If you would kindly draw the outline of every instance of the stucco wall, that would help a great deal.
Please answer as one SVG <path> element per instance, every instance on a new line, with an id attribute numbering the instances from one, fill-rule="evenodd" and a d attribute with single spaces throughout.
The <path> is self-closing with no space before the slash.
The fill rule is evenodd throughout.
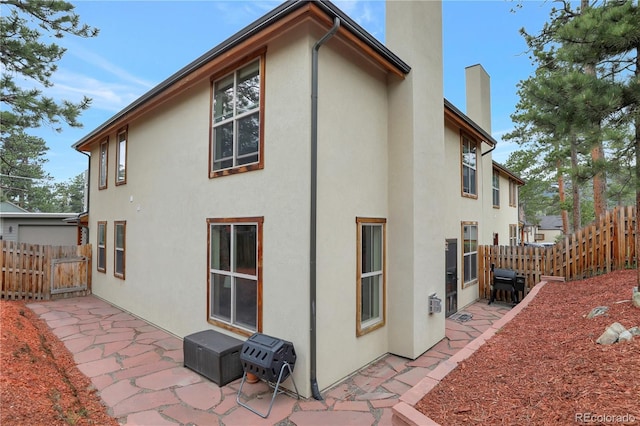
<path id="1" fill-rule="evenodd" d="M 263 331 L 294 342 L 298 356 L 295 375 L 303 393 L 308 375 L 308 248 L 309 86 L 309 39 L 295 31 L 288 37 L 269 46 L 266 56 L 266 82 L 264 127 L 265 169 L 212 179 L 208 177 L 210 84 L 205 81 L 156 110 L 149 116 L 129 123 L 126 185 L 116 186 L 113 181 L 115 158 L 115 135 L 110 136 L 108 189 L 98 191 L 95 184 L 91 191 L 91 226 L 96 229 L 97 221 L 107 221 L 107 273 L 94 272 L 94 293 L 138 315 L 181 337 L 204 329 L 215 328 L 206 321 L 207 269 L 207 218 L 264 216 L 263 253 Z M 114 220 L 126 220 L 126 280 L 113 277 Z M 91 182 L 98 182 L 98 154 L 94 149 Z M 96 251 L 96 232 L 92 232 L 92 242 Z"/>
<path id="2" fill-rule="evenodd" d="M 389 271 L 389 311 L 390 315 L 389 346 L 391 352 L 410 358 L 417 357 L 444 337 L 444 310 L 438 314 L 428 314 L 428 296 L 434 292 L 444 299 L 445 257 L 445 237 L 442 226 L 444 194 L 440 190 L 443 185 L 444 148 L 442 72 L 442 7 L 440 2 L 387 2 L 386 16 L 387 32 L 386 36 L 387 44 L 393 51 L 409 63 L 412 69 L 403 81 L 389 81 L 389 188 L 388 263 L 393 266 Z"/>
<path id="3" fill-rule="evenodd" d="M 356 217 L 388 218 L 387 199 L 387 122 L 388 106 L 385 73 L 355 55 L 336 37 L 322 47 L 319 53 L 318 194 L 318 273 L 317 288 L 318 356 L 319 386 L 323 389 L 378 357 L 388 352 L 388 337 L 389 325 L 360 337 L 356 337 L 357 235 Z M 317 32 L 314 37 L 320 38 L 323 32 Z"/>

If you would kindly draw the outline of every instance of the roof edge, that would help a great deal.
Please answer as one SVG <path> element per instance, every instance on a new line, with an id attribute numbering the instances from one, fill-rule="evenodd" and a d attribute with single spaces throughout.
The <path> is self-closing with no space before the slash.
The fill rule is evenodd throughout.
<path id="1" fill-rule="evenodd" d="M 168 89 L 174 84 L 211 61 L 275 22 L 304 6 L 312 4 L 318 7 L 332 18 L 338 17 L 346 28 L 403 73 L 408 74 L 412 68 L 403 61 L 330 1 L 326 0 L 288 0 L 228 38 L 179 70 L 134 101 L 71 146 L 80 152 L 80 147 L 88 142 L 107 128 L 114 124 L 124 116 L 136 110 Z"/>
<path id="2" fill-rule="evenodd" d="M 457 116 L 481 135 L 485 138 L 487 143 L 493 146 L 496 146 L 498 142 L 488 133 L 481 127 L 459 109 L 452 104 L 451 102 L 444 98 L 444 104 L 445 108 L 449 109 Z"/>

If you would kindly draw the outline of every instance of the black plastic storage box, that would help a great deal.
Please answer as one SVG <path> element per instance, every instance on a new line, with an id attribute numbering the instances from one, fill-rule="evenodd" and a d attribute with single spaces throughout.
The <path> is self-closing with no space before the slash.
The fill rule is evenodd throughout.
<path id="1" fill-rule="evenodd" d="M 183 342 L 184 366 L 206 377 L 221 387 L 243 376 L 242 365 L 240 359 L 240 354 L 243 343 L 242 341 L 213 330 L 205 330 L 185 337 Z"/>

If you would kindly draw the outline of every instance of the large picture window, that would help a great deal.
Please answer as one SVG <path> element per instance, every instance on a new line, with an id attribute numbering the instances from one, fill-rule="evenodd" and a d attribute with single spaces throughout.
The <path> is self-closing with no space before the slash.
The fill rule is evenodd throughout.
<path id="1" fill-rule="evenodd" d="M 262 94 L 263 90 L 261 74 L 263 60 L 256 60 L 213 82 L 212 144 L 210 177 L 262 168 L 263 158 L 261 127 Z"/>
<path id="2" fill-rule="evenodd" d="M 462 140 L 462 147 L 461 151 L 462 155 L 462 194 L 468 196 L 477 197 L 477 151 L 476 142 L 463 135 Z"/>
<path id="3" fill-rule="evenodd" d="M 261 248 L 263 218 L 225 219 L 208 219 L 209 256 L 208 297 L 208 321 L 212 323 L 245 335 L 261 331 L 261 300 L 262 292 L 261 279 L 262 273 Z"/>
<path id="4" fill-rule="evenodd" d="M 356 285 L 357 303 L 357 319 L 356 334 L 359 336 L 384 326 L 386 318 L 386 288 L 385 275 L 386 219 L 357 218 L 357 281 Z"/>
<path id="5" fill-rule="evenodd" d="M 107 188 L 108 166 L 108 137 L 100 143 L 99 162 L 99 171 L 98 188 L 103 189 Z"/>
<path id="6" fill-rule="evenodd" d="M 472 284 L 477 282 L 478 274 L 478 229 L 477 222 L 463 222 L 462 226 L 463 240 L 463 271 L 464 281 L 463 286 Z"/>
<path id="7" fill-rule="evenodd" d="M 125 279 L 126 255 L 126 221 L 116 221 L 114 224 L 114 275 L 119 278 Z"/>
<path id="8" fill-rule="evenodd" d="M 119 130 L 117 136 L 117 150 L 116 154 L 117 158 L 116 185 L 120 185 L 126 183 L 127 153 L 127 141 L 128 133 L 127 128 L 122 128 L 124 129 Z"/>
<path id="9" fill-rule="evenodd" d="M 106 272 L 106 229 L 107 223 L 101 220 L 98 224 L 97 241 L 97 270 L 100 272 Z"/>

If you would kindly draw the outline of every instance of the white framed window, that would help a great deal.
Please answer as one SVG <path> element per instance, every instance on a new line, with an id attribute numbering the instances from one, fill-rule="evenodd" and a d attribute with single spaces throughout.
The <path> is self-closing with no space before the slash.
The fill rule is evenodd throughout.
<path id="1" fill-rule="evenodd" d="M 106 248 L 107 250 L 106 241 L 106 231 L 107 221 L 100 221 L 96 224 L 98 225 L 97 240 L 97 270 L 100 272 L 106 272 Z"/>
<path id="2" fill-rule="evenodd" d="M 493 173 L 492 183 L 493 193 L 493 207 L 498 208 L 500 207 L 500 175 L 498 171 L 494 170 Z"/>
<path id="3" fill-rule="evenodd" d="M 517 207 L 517 196 L 518 186 L 515 180 L 511 179 L 509 181 L 509 205 L 512 207 Z"/>
<path id="4" fill-rule="evenodd" d="M 126 255 L 126 221 L 114 221 L 114 275 L 119 278 L 125 279 Z"/>
<path id="5" fill-rule="evenodd" d="M 127 128 L 123 128 L 118 131 L 117 136 L 117 148 L 116 155 L 117 157 L 116 162 L 117 166 L 116 175 L 116 185 L 126 184 L 127 154 L 127 142 L 128 132 Z"/>
<path id="6" fill-rule="evenodd" d="M 356 285 L 357 303 L 357 314 L 356 335 L 361 336 L 385 325 L 386 319 L 386 255 L 385 251 L 386 243 L 386 219 L 370 218 L 356 218 L 357 228 L 357 281 Z"/>
<path id="7" fill-rule="evenodd" d="M 261 330 L 262 282 L 262 216 L 253 218 L 208 219 L 209 263 L 208 286 L 208 307 L 207 320 L 211 323 L 247 336 Z"/>
<path id="8" fill-rule="evenodd" d="M 474 284 L 477 280 L 478 276 L 478 227 L 477 222 L 462 222 L 463 248 L 463 278 L 464 276 L 463 286 Z"/>
<path id="9" fill-rule="evenodd" d="M 462 166 L 462 193 L 466 196 L 477 197 L 477 145 L 475 141 L 463 135 L 462 138 L 461 156 Z"/>
<path id="10" fill-rule="evenodd" d="M 263 168 L 263 153 L 261 123 L 263 104 L 263 85 L 261 75 L 263 71 L 263 60 L 259 59 L 241 67 L 219 79 L 213 81 L 212 118 L 212 129 L 210 177 L 215 177 L 228 174 Z"/>
<path id="11" fill-rule="evenodd" d="M 107 188 L 108 166 L 108 144 L 109 140 L 107 136 L 100 144 L 99 161 L 99 171 L 98 188 L 103 189 Z"/>
<path id="12" fill-rule="evenodd" d="M 517 246 L 519 238 L 518 237 L 518 225 L 516 224 L 510 224 L 509 227 L 509 238 L 510 246 Z"/>

